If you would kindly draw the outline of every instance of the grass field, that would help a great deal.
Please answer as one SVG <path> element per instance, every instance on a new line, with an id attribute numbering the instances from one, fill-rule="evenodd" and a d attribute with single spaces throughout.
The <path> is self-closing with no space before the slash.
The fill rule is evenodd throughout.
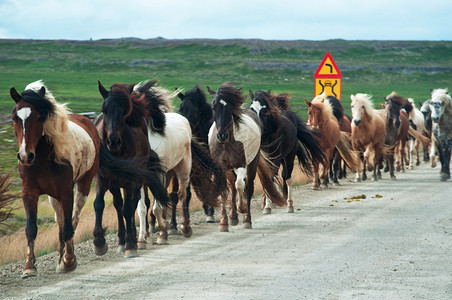
<path id="1" fill-rule="evenodd" d="M 331 53 L 343 75 L 342 86 L 342 99 L 346 111 L 350 112 L 350 94 L 360 92 L 373 94 L 375 104 L 383 103 L 383 97 L 394 91 L 405 97 L 412 97 L 418 102 L 429 98 L 429 88 L 449 87 L 452 79 L 452 42 L 412 41 L 347 41 L 341 40 L 319 41 L 211 40 L 174 40 L 154 39 L 150 40 L 128 39 L 117 40 L 75 41 L 0 40 L 0 112 L 7 115 L 12 111 L 13 101 L 9 95 L 10 87 L 15 86 L 19 92 L 30 82 L 42 79 L 60 102 L 68 102 L 73 112 L 100 112 L 101 98 L 97 88 L 97 80 L 101 81 L 106 87 L 116 82 L 136 82 L 146 79 L 158 79 L 161 86 L 171 90 L 177 88 L 191 89 L 196 83 L 205 88 L 207 84 L 215 90 L 223 81 L 235 81 L 247 94 L 248 89 L 271 89 L 276 92 L 288 92 L 292 94 L 291 107 L 305 119 L 307 108 L 303 102 L 303 98 L 312 99 L 314 92 L 314 73 L 327 51 Z M 14 174 L 13 189 L 19 192 L 20 188 L 16 165 L 17 146 L 11 124 L 0 125 L 0 168 L 3 173 L 9 172 Z M 45 209 L 39 212 L 44 223 L 52 217 L 52 211 Z M 16 211 L 17 226 L 23 225 L 23 212 Z M 173 103 L 178 108 L 178 98 Z"/>

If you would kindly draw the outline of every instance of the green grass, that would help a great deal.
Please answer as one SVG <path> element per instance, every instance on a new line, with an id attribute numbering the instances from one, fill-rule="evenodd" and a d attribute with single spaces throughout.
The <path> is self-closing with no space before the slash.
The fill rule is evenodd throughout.
<path id="1" fill-rule="evenodd" d="M 100 112 L 102 100 L 97 87 L 97 79 L 107 87 L 116 82 L 136 82 L 146 79 L 158 79 L 163 87 L 173 91 L 175 87 L 189 89 L 199 83 L 204 89 L 208 85 L 214 89 L 225 81 L 232 81 L 242 86 L 247 95 L 248 90 L 269 89 L 279 93 L 288 92 L 292 93 L 291 106 L 305 120 L 307 109 L 303 100 L 313 98 L 314 88 L 314 73 L 327 51 L 331 53 L 342 74 L 342 99 L 346 112 L 350 113 L 350 95 L 360 92 L 372 94 L 375 104 L 383 103 L 383 97 L 394 91 L 405 97 L 413 97 L 417 103 L 428 98 L 430 88 L 448 87 L 452 81 L 452 42 L 410 41 L 346 41 L 342 40 L 318 41 L 257 41 L 237 40 L 233 41 L 181 40 L 177 41 L 155 40 L 126 40 L 68 41 L 0 40 L 0 113 L 11 113 L 14 103 L 9 94 L 10 86 L 22 91 L 28 83 L 40 79 L 44 80 L 59 102 L 67 102 L 73 112 Z M 0 171 L 14 174 L 13 189 L 19 191 L 20 185 L 16 164 L 17 145 L 12 125 L 0 125 Z M 178 108 L 179 102 L 175 98 L 174 105 Z"/>

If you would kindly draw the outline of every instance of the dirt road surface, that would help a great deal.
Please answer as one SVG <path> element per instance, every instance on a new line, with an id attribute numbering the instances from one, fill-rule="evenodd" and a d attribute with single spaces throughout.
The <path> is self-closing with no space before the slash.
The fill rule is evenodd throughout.
<path id="1" fill-rule="evenodd" d="M 115 253 L 115 238 L 110 238 L 110 250 L 106 256 L 98 258 L 89 250 L 91 241 L 76 248 L 79 261 L 78 268 L 71 274 L 55 275 L 56 254 L 38 260 L 38 276 L 24 280 L 20 278 L 23 262 L 1 267 L 0 298 L 5 299 L 301 299 L 452 299 L 452 182 L 439 182 L 438 170 L 424 164 L 416 169 L 397 174 L 398 180 L 389 180 L 386 173 L 381 181 L 354 183 L 350 178 L 342 181 L 342 186 L 312 192 L 309 185 L 297 187 L 294 195 L 296 212 L 288 215 L 283 208 L 274 209 L 271 215 L 262 215 L 259 206 L 260 199 L 254 199 L 253 230 L 246 230 L 239 224 L 226 233 L 218 232 L 216 224 L 205 224 L 201 213 L 193 215 L 194 233 L 188 240 L 180 236 L 170 237 L 168 246 L 151 245 L 136 258 L 127 259 Z M 366 199 L 351 199 L 364 194 Z"/>

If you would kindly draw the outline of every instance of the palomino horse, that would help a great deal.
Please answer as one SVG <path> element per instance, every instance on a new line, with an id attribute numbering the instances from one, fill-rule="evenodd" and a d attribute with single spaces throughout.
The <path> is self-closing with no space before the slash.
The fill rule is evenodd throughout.
<path id="1" fill-rule="evenodd" d="M 318 189 L 320 185 L 320 178 L 323 178 L 322 185 L 325 189 L 328 185 L 328 176 L 329 166 L 333 156 L 334 150 L 337 149 L 342 158 L 343 158 L 350 168 L 355 169 L 359 166 L 359 159 L 356 154 L 352 150 L 350 144 L 350 138 L 349 133 L 341 131 L 337 120 L 333 115 L 332 107 L 324 93 L 315 97 L 311 103 L 305 99 L 305 102 L 308 107 L 308 111 L 309 119 L 308 124 L 315 130 L 319 132 L 319 143 L 323 152 L 326 157 L 326 162 L 322 165 L 323 169 L 319 178 L 320 165 L 314 165 L 314 177 L 312 185 L 313 189 Z"/>
<path id="2" fill-rule="evenodd" d="M 285 105 L 286 109 L 282 111 L 277 103 L 283 102 L 282 95 L 276 94 L 272 96 L 268 90 L 267 92 L 259 90 L 254 93 L 251 90 L 249 94 L 252 100 L 251 109 L 257 113 L 262 124 L 262 129 L 261 146 L 264 151 L 270 154 L 270 159 L 274 166 L 273 170 L 275 178 L 281 165 L 282 165 L 282 170 L 283 188 L 284 196 L 287 200 L 287 209 L 289 213 L 294 213 L 292 194 L 293 182 L 291 177 L 294 165 L 295 156 L 298 156 L 298 161 L 302 171 L 308 175 L 312 175 L 312 160 L 316 164 L 324 162 L 324 157 L 317 140 L 313 134 L 299 118 L 293 112 L 288 109 L 289 94 L 284 94 Z M 271 211 L 270 199 L 264 195 L 265 201 L 264 213 L 269 214 Z"/>
<path id="3" fill-rule="evenodd" d="M 190 183 L 201 202 L 212 207 L 216 207 L 218 197 L 226 191 L 227 185 L 225 177 L 222 171 L 213 161 L 198 142 L 192 136 L 190 125 L 187 119 L 179 114 L 171 112 L 172 108 L 170 100 L 177 92 L 171 95 L 165 90 L 156 86 L 157 80 L 146 80 L 134 86 L 132 94 L 147 102 L 149 113 L 147 118 L 148 128 L 148 138 L 151 149 L 157 153 L 164 169 L 168 172 L 166 184 L 172 183 L 172 189 L 170 196 L 172 203 L 172 215 L 170 225 L 170 232 L 177 232 L 176 209 L 178 201 L 182 202 L 183 213 L 181 227 L 182 234 L 186 237 L 190 237 L 192 233 L 189 216 L 189 203 L 191 196 Z M 140 229 L 139 240 L 145 239 L 146 233 L 146 206 L 142 198 L 137 206 L 140 218 Z M 166 226 L 159 226 L 160 234 L 157 240 L 157 244 L 167 244 L 167 231 Z M 156 221 L 152 218 L 151 222 Z"/>
<path id="4" fill-rule="evenodd" d="M 431 110 L 431 117 L 434 125 L 432 130 L 434 138 L 434 142 L 436 146 L 441 164 L 441 175 L 440 180 L 443 181 L 450 179 L 450 166 L 449 168 L 452 145 L 452 100 L 447 89 L 436 89 L 431 92 L 431 99 L 429 103 Z"/>
<path id="5" fill-rule="evenodd" d="M 102 142 L 114 157 L 132 159 L 143 168 L 155 165 L 160 166 L 157 154 L 150 149 L 147 137 L 147 131 L 145 119 L 146 115 L 146 104 L 138 98 L 129 97 L 134 85 L 118 84 L 112 85 L 109 92 L 98 82 L 100 92 L 104 100 L 102 107 L 102 113 L 96 120 L 95 124 Z M 117 213 L 118 223 L 119 253 L 124 253 L 125 257 L 133 257 L 138 256 L 138 250 L 135 220 L 135 213 L 139 199 L 144 196 L 143 181 L 126 181 L 113 174 L 99 171 L 96 176 L 96 197 L 94 203 L 96 218 L 94 232 L 94 250 L 97 255 L 103 255 L 107 250 L 102 223 L 102 217 L 105 204 L 104 195 L 108 189 L 113 195 L 113 203 Z M 157 200 L 167 199 L 167 192 L 157 177 L 155 182 L 149 187 Z M 160 216 L 163 211 L 159 210 L 154 213 Z M 124 195 L 124 201 L 121 193 L 122 187 Z M 158 172 L 162 169 L 154 171 Z"/>
<path id="6" fill-rule="evenodd" d="M 179 113 L 189 120 L 193 136 L 197 138 L 201 145 L 206 147 L 208 152 L 208 133 L 213 122 L 213 114 L 211 104 L 207 102 L 205 94 L 201 88 L 197 85 L 184 94 L 180 91 L 177 96 L 182 100 L 179 109 Z M 206 215 L 206 223 L 215 223 L 214 214 L 214 208 L 203 203 L 203 207 Z"/>
<path id="7" fill-rule="evenodd" d="M 86 117 L 76 114 L 69 114 L 65 106 L 57 103 L 52 95 L 40 80 L 29 84 L 21 94 L 11 87 L 10 94 L 16 104 L 12 114 L 14 125 L 19 147 L 18 157 L 19 161 L 19 171 L 22 181 L 22 196 L 27 218 L 26 234 L 28 242 L 28 250 L 22 277 L 35 276 L 37 272 L 35 266 L 34 243 L 37 233 L 37 206 L 39 196 L 43 194 L 49 195 L 49 200 L 55 212 L 56 221 L 59 227 L 59 256 L 57 272 L 68 272 L 73 270 L 77 267 L 76 257 L 74 253 L 73 236 L 79 220 L 79 214 L 88 196 L 92 180 L 99 168 L 103 171 L 117 174 L 125 179 L 145 181 L 151 184 L 156 178 L 156 173 L 133 165 L 129 161 L 119 160 L 112 156 L 101 143 L 94 124 Z M 74 184 L 76 184 L 76 194 L 74 199 Z"/>
<path id="8" fill-rule="evenodd" d="M 379 176 L 381 177 L 380 171 L 378 167 L 380 158 L 383 152 L 384 144 L 384 140 L 386 129 L 385 121 L 382 115 L 377 113 L 373 106 L 370 95 L 359 93 L 355 95 L 351 95 L 351 105 L 353 120 L 352 118 L 351 131 L 352 129 L 351 138 L 352 146 L 354 150 L 363 153 L 363 170 L 362 179 L 365 180 L 367 178 L 366 173 L 366 167 L 370 172 L 373 169 L 372 181 L 376 181 Z M 361 181 L 360 172 L 359 167 L 356 171 L 355 182 Z"/>
<path id="9" fill-rule="evenodd" d="M 254 191 L 254 181 L 257 170 L 263 189 L 276 205 L 281 206 L 286 205 L 286 201 L 277 190 L 272 180 L 273 174 L 265 155 L 261 148 L 261 130 L 258 118 L 254 112 L 240 108 L 245 101 L 242 91 L 229 82 L 225 82 L 215 92 L 208 87 L 209 92 L 213 98 L 212 106 L 214 114 L 214 122 L 209 132 L 209 146 L 212 156 L 217 163 L 225 171 L 231 192 L 231 200 L 230 216 L 232 225 L 238 225 L 236 198 L 237 191 L 239 196 L 239 212 L 244 213 L 243 222 L 243 228 L 252 229 L 250 201 Z M 221 206 L 221 217 L 219 225 L 220 231 L 228 231 L 228 218 L 226 210 L 226 197 L 222 197 Z M 246 196 L 246 203 L 243 202 Z"/>

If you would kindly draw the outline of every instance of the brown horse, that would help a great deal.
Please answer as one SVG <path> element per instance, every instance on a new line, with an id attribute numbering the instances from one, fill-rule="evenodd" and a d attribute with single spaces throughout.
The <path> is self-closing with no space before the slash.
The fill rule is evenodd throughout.
<path id="1" fill-rule="evenodd" d="M 93 122 L 86 117 L 76 114 L 69 114 L 65 106 L 57 103 L 52 95 L 40 80 L 28 85 L 20 95 L 13 87 L 10 91 L 10 95 L 16 103 L 12 115 L 19 148 L 17 156 L 19 161 L 19 171 L 22 182 L 22 198 L 27 217 L 26 234 L 28 242 L 27 255 L 23 272 L 23 277 L 35 276 L 37 272 L 35 265 L 34 243 L 37 233 L 37 209 L 39 196 L 43 194 L 49 195 L 49 200 L 55 212 L 56 221 L 59 227 L 59 256 L 57 272 L 68 272 L 73 270 L 77 267 L 76 257 L 74 253 L 73 236 L 79 220 L 79 214 L 88 196 L 92 180 L 99 168 L 106 172 L 115 172 L 124 179 L 145 181 L 149 183 L 158 179 L 155 173 L 132 165 L 129 161 L 119 160 L 112 156 L 101 142 Z M 74 199 L 74 185 L 76 185 L 76 194 Z"/>
<path id="2" fill-rule="evenodd" d="M 363 155 L 363 173 L 362 178 L 364 181 L 367 177 L 366 172 L 366 168 L 371 172 L 373 168 L 373 175 L 372 180 L 376 181 L 381 175 L 378 165 L 381 156 L 383 152 L 384 144 L 384 140 L 386 129 L 385 120 L 380 114 L 376 113 L 372 103 L 370 95 L 359 93 L 355 95 L 351 95 L 351 105 L 353 118 L 351 127 L 352 131 L 351 136 L 352 146 L 355 151 L 360 151 Z M 361 181 L 360 172 L 359 167 L 356 171 L 355 182 Z"/>
<path id="3" fill-rule="evenodd" d="M 308 123 L 313 129 L 318 131 L 320 136 L 318 137 L 320 145 L 326 158 L 326 161 L 323 165 L 322 172 L 319 179 L 320 165 L 313 165 L 314 172 L 313 189 L 318 189 L 320 185 L 320 178 L 323 178 L 322 185 L 325 189 L 328 185 L 328 176 L 329 166 L 335 149 L 337 149 L 341 156 L 349 166 L 350 168 L 355 169 L 359 166 L 359 159 L 356 154 L 351 150 L 350 143 L 350 137 L 348 133 L 340 131 L 339 125 L 337 120 L 333 115 L 332 107 L 324 93 L 314 98 L 315 99 L 311 102 L 305 99 L 305 102 L 309 108 L 308 109 L 309 120 Z"/>
<path id="4" fill-rule="evenodd" d="M 231 202 L 230 216 L 232 225 L 238 225 L 236 194 L 239 194 L 239 212 L 244 213 L 243 225 L 244 229 L 252 229 L 251 216 L 251 200 L 254 190 L 254 181 L 257 171 L 264 190 L 276 205 L 281 206 L 286 205 L 286 201 L 276 188 L 273 182 L 273 173 L 263 151 L 261 149 L 261 129 L 259 119 L 255 113 L 241 108 L 245 100 L 241 90 L 229 82 L 225 82 L 215 92 L 208 87 L 208 91 L 214 99 L 212 105 L 214 116 L 214 122 L 209 132 L 209 147 L 213 158 L 224 171 L 228 180 L 231 193 Z M 228 231 L 228 217 L 226 211 L 226 197 L 222 197 L 221 206 L 221 217 L 219 225 L 220 231 Z"/>

